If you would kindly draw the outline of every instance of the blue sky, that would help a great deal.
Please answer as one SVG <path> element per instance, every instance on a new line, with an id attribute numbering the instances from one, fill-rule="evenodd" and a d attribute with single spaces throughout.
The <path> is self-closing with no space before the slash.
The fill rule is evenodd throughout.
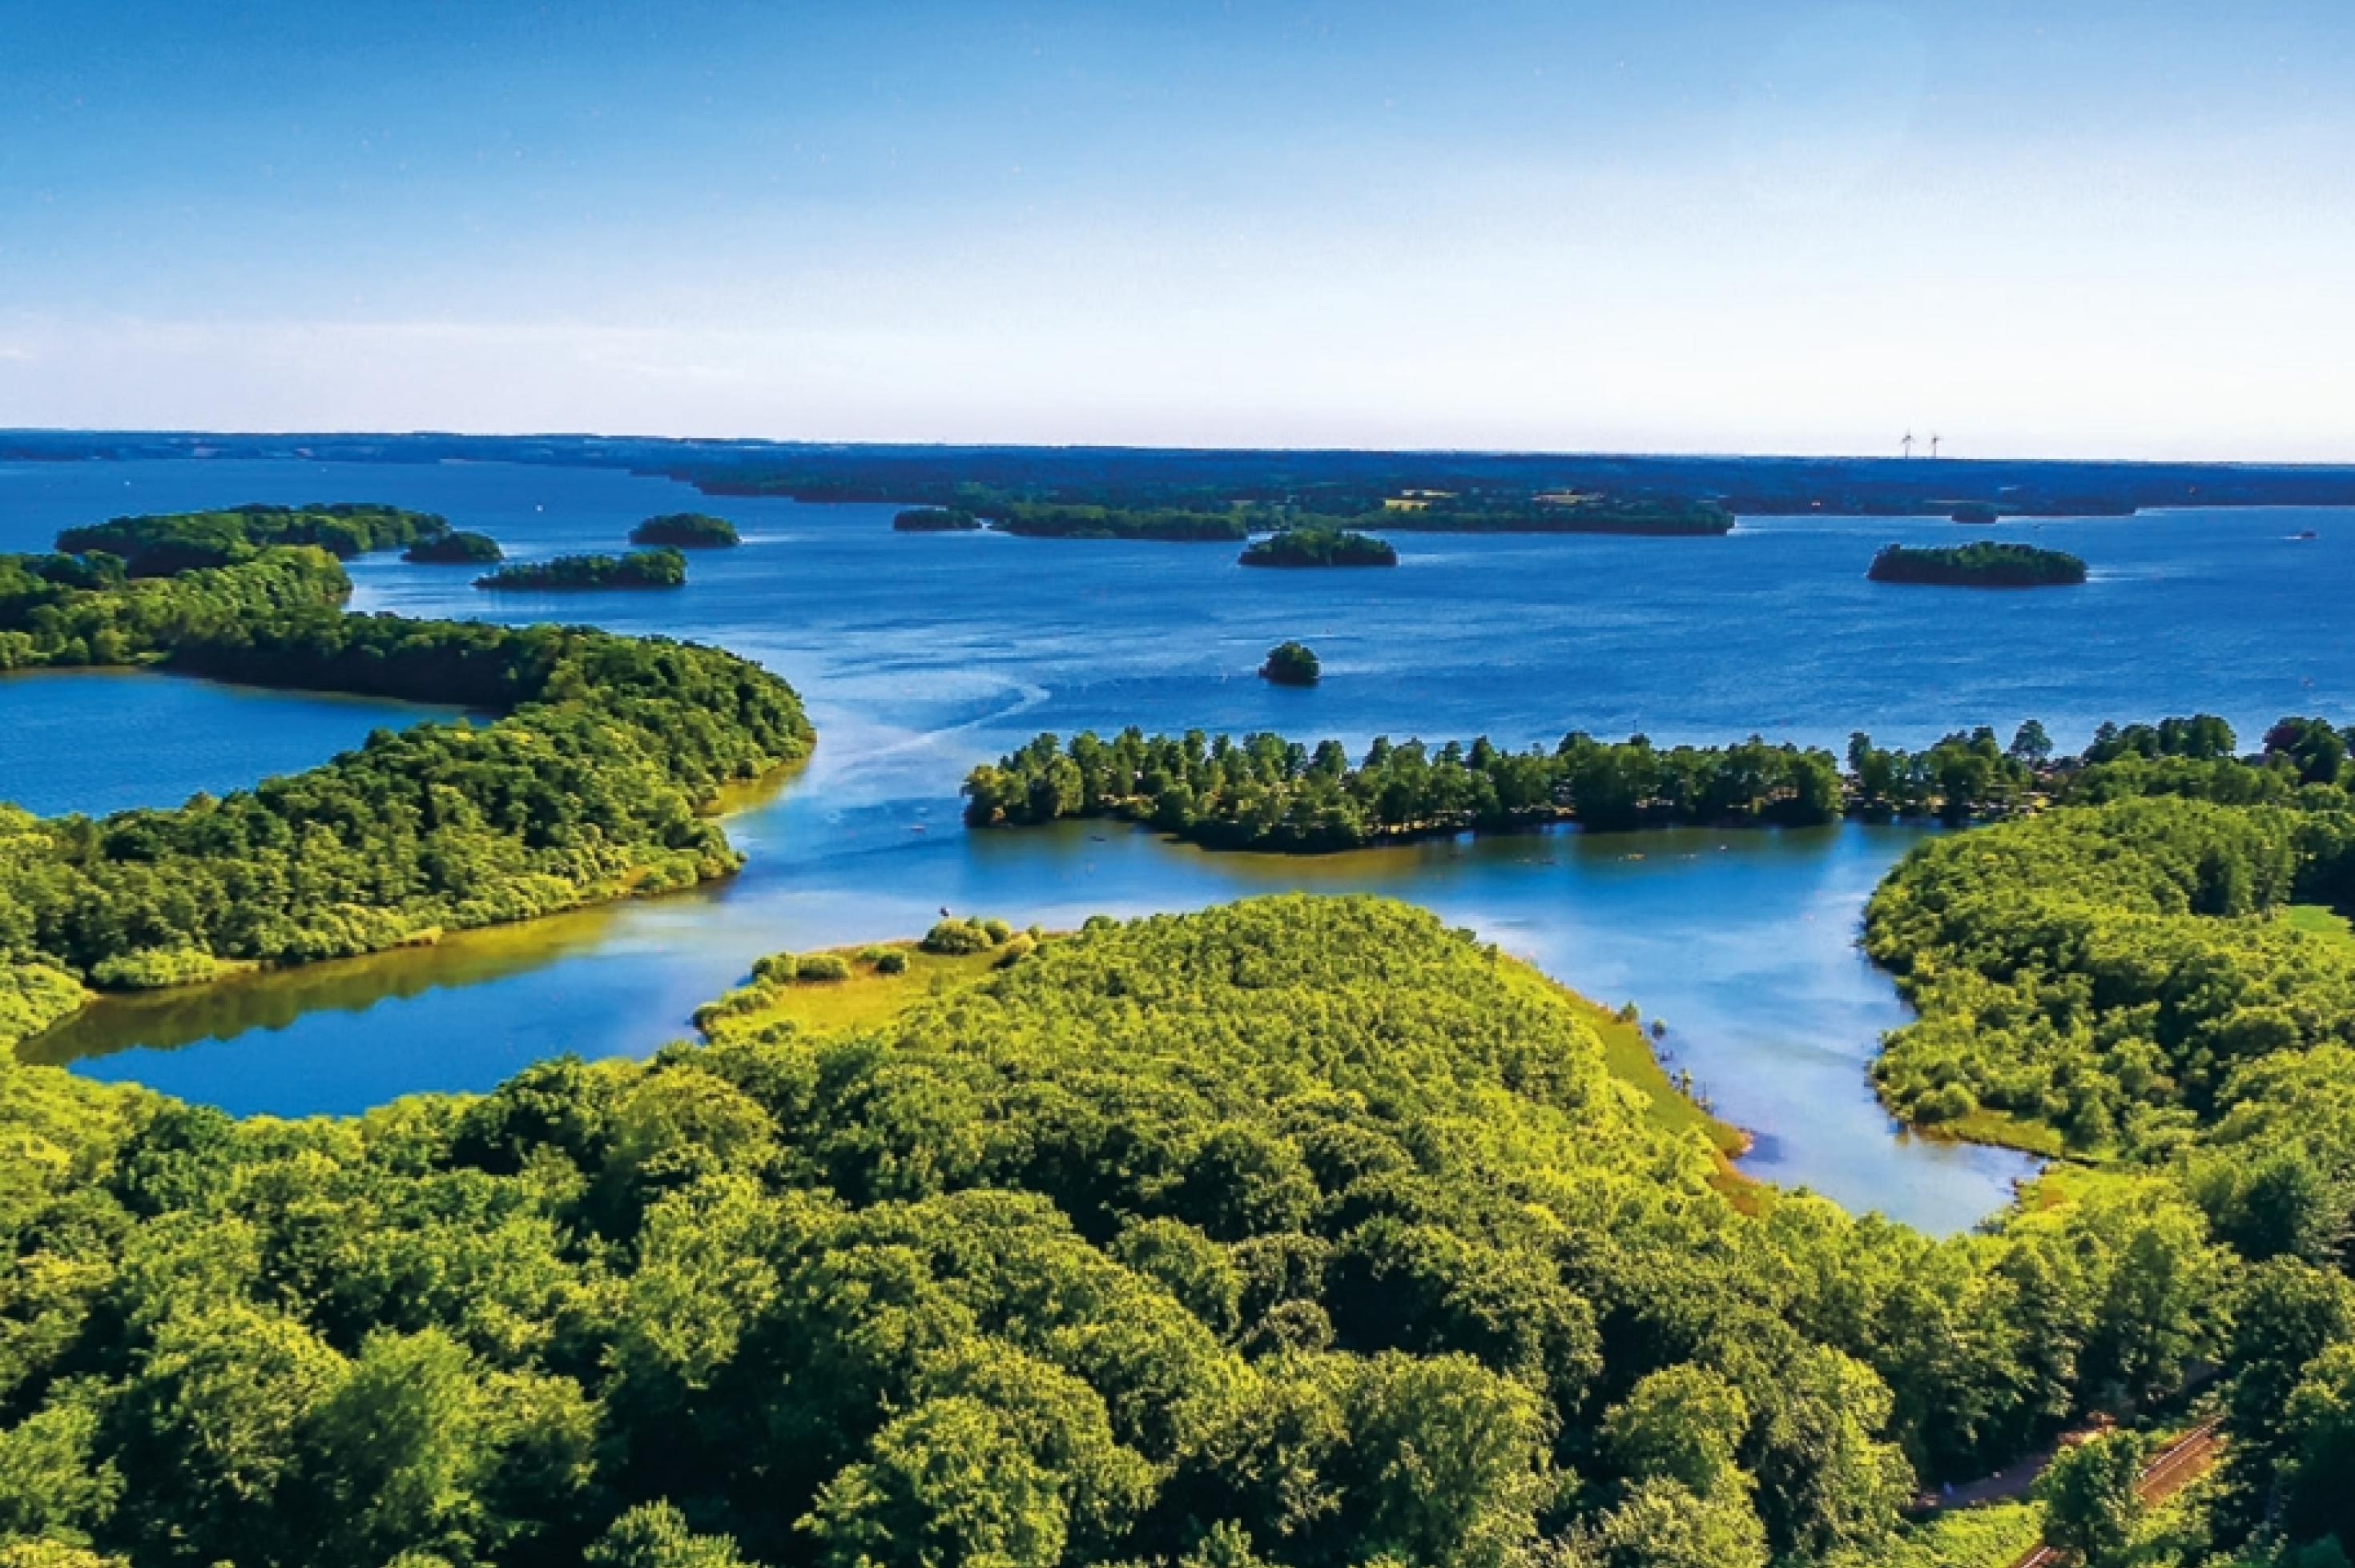
<path id="1" fill-rule="evenodd" d="M 336 429 L 591 429 L 785 438 L 1869 451 L 1936 429 L 1955 453 L 2355 458 L 2355 6 L 2330 2 L 1515 5 L 831 5 L 16 0 L 0 10 L 0 424 Z"/>

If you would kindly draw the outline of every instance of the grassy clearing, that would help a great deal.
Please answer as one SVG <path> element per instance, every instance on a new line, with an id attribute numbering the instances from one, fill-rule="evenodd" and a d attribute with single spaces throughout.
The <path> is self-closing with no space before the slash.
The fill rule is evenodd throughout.
<path id="1" fill-rule="evenodd" d="M 753 1031 L 788 1021 L 813 1033 L 847 1033 L 880 1026 L 927 996 L 973 983 L 989 973 L 1001 956 L 1000 948 L 965 955 L 942 956 L 922 951 L 912 941 L 874 945 L 906 955 L 907 968 L 899 974 L 884 974 L 856 956 L 869 949 L 866 946 L 830 949 L 851 962 L 851 977 L 841 980 L 799 981 L 776 988 L 773 1000 L 765 1006 L 727 1019 L 729 1031 Z"/>
<path id="2" fill-rule="evenodd" d="M 2067 1159 L 2099 1162 L 2105 1156 L 2068 1150 L 2062 1132 L 2049 1125 L 2008 1112 L 1981 1107 L 1962 1117 L 1914 1130 L 1920 1136 L 2012 1149 L 2052 1160 Z"/>
<path id="3" fill-rule="evenodd" d="M 2007 1568 L 2037 1543 L 2041 1531 L 2041 1505 L 2029 1502 L 2003 1502 L 1941 1513 L 1902 1531 L 1894 1542 L 1869 1555 L 1854 1552 L 1832 1558 L 1828 1568 Z"/>
<path id="4" fill-rule="evenodd" d="M 2343 941 L 2355 942 L 2355 920 L 2329 906 L 2318 905 L 2291 905 L 2285 911 L 2286 921 L 2293 929 Z"/>
<path id="5" fill-rule="evenodd" d="M 1522 966 L 1530 981 L 1543 986 L 1570 1003 L 1578 1015 L 1594 1030 L 1602 1044 L 1606 1070 L 1641 1093 L 1649 1120 L 1658 1128 L 1681 1137 L 1698 1132 L 1712 1149 L 1716 1169 L 1710 1183 L 1741 1211 L 1755 1215 L 1764 1212 L 1772 1189 L 1740 1173 L 1732 1161 L 1748 1148 L 1749 1136 L 1737 1127 L 1714 1116 L 1678 1086 L 1660 1063 L 1641 1023 L 1626 1021 L 1616 1012 L 1544 977 L 1538 970 Z"/>

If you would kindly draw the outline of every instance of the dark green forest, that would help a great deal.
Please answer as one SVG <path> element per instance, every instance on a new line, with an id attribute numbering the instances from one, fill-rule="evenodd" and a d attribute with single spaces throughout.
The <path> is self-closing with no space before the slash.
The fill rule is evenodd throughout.
<path id="1" fill-rule="evenodd" d="M 499 563 L 504 557 L 504 551 L 495 539 L 478 532 L 453 530 L 448 533 L 417 541 L 404 551 L 403 560 L 418 564 L 488 565 Z"/>
<path id="2" fill-rule="evenodd" d="M 969 511 L 959 508 L 935 507 L 901 508 L 894 516 L 892 525 L 895 530 L 904 532 L 955 532 L 977 530 L 983 526 L 981 519 Z"/>
<path id="3" fill-rule="evenodd" d="M 566 555 L 531 562 L 509 563 L 475 580 L 475 588 L 496 591 L 579 591 L 613 588 L 645 589 L 679 588 L 687 582 L 687 562 L 679 548 L 666 546 L 634 550 L 618 556 L 602 554 Z"/>
<path id="4" fill-rule="evenodd" d="M 649 517 L 632 528 L 628 542 L 637 546 L 670 546 L 676 548 L 713 548 L 735 546 L 741 542 L 738 531 L 730 521 L 703 513 L 676 513 Z"/>
<path id="5" fill-rule="evenodd" d="M 439 931 L 499 922 L 725 874 L 739 859 L 701 809 L 727 781 L 755 777 L 806 753 L 812 733 L 790 686 L 717 649 L 555 626 L 516 628 L 342 613 L 348 581 L 334 559 L 314 547 L 264 546 L 239 564 L 133 579 L 108 555 L 0 557 L 0 667 L 131 663 L 250 683 L 359 694 L 466 707 L 484 717 L 387 731 L 311 770 L 176 809 L 42 819 L 0 805 L 0 1042 L 18 1040 L 79 1007 L 86 986 L 139 987 L 204 980 L 236 963 L 306 961 L 432 940 Z"/>
<path id="6" fill-rule="evenodd" d="M 1960 546 L 1920 547 L 1889 545 L 1875 554 L 1867 576 L 1877 582 L 1992 588 L 2012 588 L 2077 585 L 2086 581 L 2086 563 L 2075 555 L 2019 544 L 1981 541 Z"/>
<path id="7" fill-rule="evenodd" d="M 1359 532 L 1322 527 L 1288 527 L 1249 544 L 1237 558 L 1242 566 L 1270 567 L 1395 567 L 1398 559 L 1396 548 L 1386 541 Z"/>
<path id="8" fill-rule="evenodd" d="M 1275 683 L 1295 686 L 1313 686 L 1320 682 L 1322 672 L 1321 661 L 1311 648 L 1295 641 L 1288 641 L 1272 648 L 1260 667 L 1261 677 Z"/>

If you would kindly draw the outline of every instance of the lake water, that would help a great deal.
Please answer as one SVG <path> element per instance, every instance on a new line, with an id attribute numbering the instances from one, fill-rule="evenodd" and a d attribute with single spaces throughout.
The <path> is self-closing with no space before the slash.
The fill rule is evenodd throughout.
<path id="1" fill-rule="evenodd" d="M 684 1032 L 691 1007 L 741 977 L 757 953 L 911 934 L 944 907 L 1061 926 L 1091 914 L 1185 908 L 1279 887 L 1379 890 L 1430 906 L 1606 1001 L 1632 998 L 1670 1024 L 1666 1048 L 1724 1115 L 1759 1135 L 1746 1170 L 1944 1231 L 1998 1208 L 2025 1162 L 2009 1154 L 1904 1139 L 1873 1102 L 1862 1066 L 1903 1009 L 1853 947 L 1861 900 L 1917 831 L 1859 826 L 1797 833 L 1544 834 L 1311 860 L 1208 855 L 1100 823 L 1035 833 L 968 834 L 957 825 L 955 787 L 964 771 L 1047 728 L 1278 729 L 1300 737 L 1490 736 L 1516 746 L 1576 729 L 1708 742 L 1756 733 L 1838 747 L 1855 727 L 1894 744 L 2037 715 L 2067 745 L 2102 721 L 2213 710 L 2248 734 L 2289 711 L 2347 720 L 2355 641 L 2343 608 L 2355 570 L 2355 513 L 2190 512 L 1963 530 L 1939 520 L 1765 518 L 1717 540 L 1401 536 L 1397 571 L 1269 574 L 1235 567 L 1232 547 L 892 534 L 890 507 L 709 500 L 670 482 L 607 471 L 504 466 L 157 462 L 0 466 L 0 548 L 40 547 L 63 524 L 119 514 L 260 500 L 371 499 L 440 511 L 527 556 L 613 546 L 645 514 L 696 506 L 734 518 L 747 544 L 696 557 L 677 593 L 486 597 L 460 570 L 357 562 L 358 607 L 418 614 L 567 619 L 712 641 L 763 662 L 797 683 L 822 734 L 803 774 L 730 823 L 751 864 L 727 885 L 402 954 L 101 1007 L 39 1044 L 38 1054 L 242 1111 L 348 1110 L 419 1088 L 479 1089 L 551 1051 L 642 1053 Z M 1869 585 L 1861 574 L 1877 545 L 1992 536 L 2075 549 L 2094 567 L 2083 588 L 2010 595 Z M 1295 636 L 1317 647 L 1327 679 L 1310 692 L 1272 688 L 1251 674 L 1269 644 Z"/>
<path id="2" fill-rule="evenodd" d="M 199 789 L 217 794 L 254 784 L 272 775 L 299 771 L 361 743 L 371 730 L 453 715 L 456 709 L 229 685 L 185 678 L 112 670 L 66 670 L 0 673 L 0 798 L 46 816 L 77 810 L 93 815 L 135 807 L 176 806 Z"/>

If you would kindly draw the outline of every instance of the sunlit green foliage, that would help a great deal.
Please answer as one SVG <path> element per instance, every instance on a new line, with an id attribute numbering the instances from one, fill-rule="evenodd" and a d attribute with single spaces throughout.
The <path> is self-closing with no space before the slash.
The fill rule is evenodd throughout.
<path id="1" fill-rule="evenodd" d="M 2224 1107 L 2235 1070 L 2271 1056 L 2344 1041 L 2355 1031 L 2355 950 L 2293 929 L 2275 915 L 2307 876 L 2328 870 L 2342 852 L 2334 822 L 2278 807 L 2230 807 L 2170 796 L 2055 812 L 1936 842 L 1916 850 L 1876 895 L 1868 912 L 1867 948 L 1899 973 L 1922 1018 L 1893 1034 L 1875 1071 L 1884 1093 L 1913 1118 L 1955 1121 L 1983 1107 L 2056 1126 L 2079 1149 L 2161 1146 Z"/>

